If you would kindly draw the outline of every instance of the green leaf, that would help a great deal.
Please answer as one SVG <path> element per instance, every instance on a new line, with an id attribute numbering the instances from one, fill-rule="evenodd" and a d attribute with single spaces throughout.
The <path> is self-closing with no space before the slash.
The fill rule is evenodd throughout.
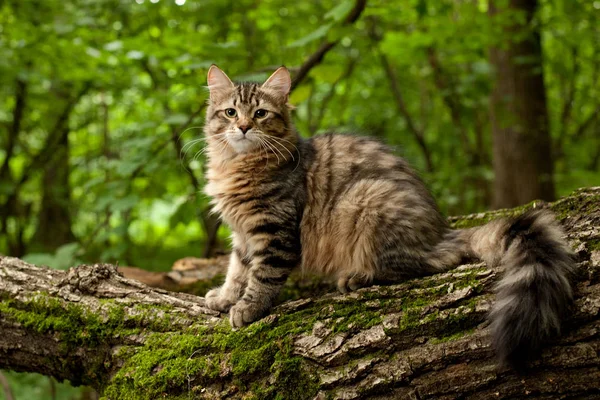
<path id="1" fill-rule="evenodd" d="M 293 42 L 288 45 L 289 48 L 301 47 L 311 42 L 321 38 L 325 37 L 333 25 L 334 24 L 330 23 L 321 26 L 316 30 L 305 36 Z"/>
<path id="2" fill-rule="evenodd" d="M 290 103 L 293 104 L 298 104 L 306 100 L 310 95 L 311 90 L 310 86 L 306 85 L 302 85 L 298 87 L 291 93 L 290 98 Z"/>
<path id="3" fill-rule="evenodd" d="M 186 123 L 189 118 L 189 116 L 184 114 L 171 114 L 165 118 L 163 122 L 169 125 L 182 125 L 182 124 Z"/>
<path id="4" fill-rule="evenodd" d="M 311 71 L 311 75 L 318 79 L 320 81 L 326 82 L 331 84 L 337 81 L 344 72 L 344 66 L 340 64 L 332 64 L 328 65 L 326 64 L 322 64 L 315 68 Z"/>
<path id="5" fill-rule="evenodd" d="M 186 65 L 185 64 L 185 68 L 188 68 L 193 70 L 198 69 L 207 69 L 215 62 L 211 61 L 204 61 L 202 62 L 196 62 Z"/>
<path id="6" fill-rule="evenodd" d="M 188 223 L 196 218 L 197 210 L 196 206 L 193 201 L 184 198 L 184 201 L 180 203 L 176 210 L 172 214 L 169 219 L 169 227 L 172 229 L 176 227 L 180 223 L 184 224 Z"/>
<path id="7" fill-rule="evenodd" d="M 117 40 L 117 41 L 110 42 L 104 45 L 104 49 L 108 51 L 115 51 L 119 50 L 123 48 L 123 44 L 122 41 Z"/>
<path id="8" fill-rule="evenodd" d="M 23 257 L 23 260 L 30 263 L 38 265 L 46 265 L 55 269 L 65 270 L 73 266 L 81 263 L 77 258 L 78 253 L 81 251 L 81 247 L 79 243 L 73 242 L 64 245 L 58 248 L 54 254 L 50 253 L 34 253 L 28 254 Z"/>
<path id="9" fill-rule="evenodd" d="M 97 58 L 99 58 L 100 57 L 102 53 L 97 49 L 96 48 L 88 47 L 86 50 L 86 54 L 87 54 L 92 57 Z"/>
<path id="10" fill-rule="evenodd" d="M 140 202 L 140 198 L 136 195 L 133 194 L 128 196 L 114 200 L 110 205 L 110 210 L 114 212 L 126 211 L 133 208 L 135 206 Z"/>
<path id="11" fill-rule="evenodd" d="M 130 50 L 132 51 L 127 52 L 126 57 L 133 60 L 138 60 L 144 58 L 145 55 L 144 52 L 135 50 Z"/>
<path id="12" fill-rule="evenodd" d="M 123 160 L 118 162 L 116 171 L 119 176 L 123 177 L 127 177 L 131 175 L 142 163 L 139 161 Z"/>
<path id="13" fill-rule="evenodd" d="M 347 0 L 342 2 L 338 5 L 326 13 L 324 17 L 326 19 L 332 19 L 337 22 L 338 22 L 345 18 L 353 7 L 355 1 L 349 1 Z"/>

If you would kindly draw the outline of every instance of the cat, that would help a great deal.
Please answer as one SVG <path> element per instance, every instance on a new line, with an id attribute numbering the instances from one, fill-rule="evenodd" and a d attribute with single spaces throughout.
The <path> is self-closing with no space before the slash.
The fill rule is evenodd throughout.
<path id="1" fill-rule="evenodd" d="M 493 343 L 501 363 L 514 366 L 521 365 L 549 338 L 559 333 L 561 319 L 572 301 L 572 289 L 569 277 L 575 266 L 573 255 L 563 238 L 563 232 L 549 211 L 530 211 L 516 218 L 496 220 L 480 227 L 461 230 L 451 230 L 425 185 L 412 168 L 383 144 L 371 138 L 336 134 L 319 135 L 307 140 L 300 138 L 291 121 L 288 100 L 292 79 L 286 67 L 279 68 L 263 83 L 233 83 L 222 70 L 213 65 L 208 72 L 209 101 L 204 129 L 208 162 L 206 192 L 211 198 L 214 209 L 231 228 L 233 249 L 224 285 L 207 292 L 206 305 L 211 309 L 229 313 L 232 327 L 238 328 L 261 318 L 268 312 L 291 271 L 296 267 L 333 277 L 340 292 L 345 293 L 375 283 L 390 283 L 449 270 L 465 260 L 478 258 L 503 269 L 503 277 L 496 287 L 497 299 L 490 314 Z"/>

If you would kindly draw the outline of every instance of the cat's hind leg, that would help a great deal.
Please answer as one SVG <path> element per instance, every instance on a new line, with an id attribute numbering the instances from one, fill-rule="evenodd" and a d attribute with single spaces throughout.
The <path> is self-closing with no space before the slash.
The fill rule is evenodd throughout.
<path id="1" fill-rule="evenodd" d="M 328 232 L 333 249 L 332 266 L 333 273 L 337 280 L 337 289 L 343 294 L 363 287 L 370 286 L 376 273 L 377 240 L 376 235 L 380 227 L 385 211 L 385 199 L 389 198 L 393 187 L 386 183 L 368 179 L 354 182 L 344 195 L 340 197 L 332 212 L 332 230 Z"/>
<path id="2" fill-rule="evenodd" d="M 337 279 L 337 288 L 340 293 L 344 294 L 353 291 L 355 291 L 361 288 L 366 287 L 371 285 L 372 280 L 365 276 L 355 275 L 353 276 L 342 276 Z"/>

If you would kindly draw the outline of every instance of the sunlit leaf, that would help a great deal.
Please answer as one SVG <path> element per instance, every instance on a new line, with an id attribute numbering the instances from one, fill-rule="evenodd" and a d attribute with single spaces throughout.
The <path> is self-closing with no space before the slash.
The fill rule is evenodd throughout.
<path id="1" fill-rule="evenodd" d="M 324 19 L 332 19 L 336 21 L 341 21 L 349 12 L 353 8 L 355 1 L 345 0 L 339 3 L 339 4 L 324 15 Z"/>
<path id="2" fill-rule="evenodd" d="M 126 57 L 130 59 L 137 60 L 141 59 L 145 56 L 143 52 L 135 50 L 132 50 L 126 53 Z"/>
<path id="3" fill-rule="evenodd" d="M 311 88 L 307 85 L 303 85 L 298 87 L 292 93 L 290 97 L 290 103 L 294 104 L 298 104 L 304 101 L 310 96 Z"/>
<path id="4" fill-rule="evenodd" d="M 318 39 L 325 37 L 330 28 L 334 25 L 330 23 L 321 26 L 318 29 L 303 37 L 294 41 L 287 46 L 291 48 L 304 46 L 309 43 Z"/>
<path id="5" fill-rule="evenodd" d="M 110 210 L 114 212 L 124 211 L 128 210 L 132 208 L 138 204 L 140 200 L 138 196 L 133 194 L 122 198 L 116 199 L 110 203 Z"/>
<path id="6" fill-rule="evenodd" d="M 111 42 L 110 42 L 104 45 L 104 49 L 108 51 L 114 51 L 119 50 L 123 48 L 123 42 L 119 40 Z"/>
<path id="7" fill-rule="evenodd" d="M 165 118 L 163 122 L 166 124 L 171 125 L 181 125 L 185 123 L 186 123 L 189 118 L 189 116 L 184 114 L 171 114 Z"/>

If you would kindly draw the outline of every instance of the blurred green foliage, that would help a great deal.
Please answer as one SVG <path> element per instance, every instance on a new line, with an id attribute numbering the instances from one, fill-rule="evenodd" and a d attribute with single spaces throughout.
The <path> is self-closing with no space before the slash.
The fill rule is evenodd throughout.
<path id="1" fill-rule="evenodd" d="M 15 400 L 77 400 L 81 399 L 82 389 L 72 387 L 67 383 L 53 383 L 52 379 L 38 374 L 32 374 L 18 373 L 7 371 L 2 371 L 11 384 L 12 393 L 14 396 Z M 4 392 L 0 389 L 0 400 L 6 400 Z"/>
<path id="2" fill-rule="evenodd" d="M 326 41 L 339 41 L 291 94 L 291 102 L 296 105 L 295 122 L 304 137 L 330 130 L 375 135 L 392 145 L 423 174 L 445 214 L 459 214 L 483 210 L 489 205 L 492 155 L 488 102 L 494 74 L 488 60 L 488 48 L 515 41 L 490 24 L 487 0 L 371 0 L 356 24 L 342 23 L 356 2 L 352 0 L 297 1 L 275 0 L 0 0 L 0 212 L 1 216 L 0 253 L 21 256 L 32 262 L 62 269 L 79 262 L 107 261 L 159 270 L 168 268 L 176 258 L 200 255 L 207 236 L 203 218 L 208 201 L 201 191 L 204 180 L 201 136 L 206 98 L 205 79 L 207 68 L 215 62 L 236 80 L 263 80 L 281 63 L 294 71 Z M 544 73 L 548 99 L 558 195 L 565 195 L 575 188 L 599 184 L 600 137 L 600 0 L 541 0 L 535 23 L 542 35 Z M 69 212 L 68 231 L 57 242 L 38 239 L 44 208 Z M 50 186 L 67 189 L 55 195 L 52 207 L 42 201 Z M 518 12 L 505 14 L 503 18 L 516 19 L 523 17 Z M 54 169 L 66 172 L 66 180 L 61 181 Z M 225 243 L 226 230 L 222 227 L 219 235 Z M 20 393 L 17 398 L 42 398 Z M 50 226 L 62 226 L 60 218 Z"/>

